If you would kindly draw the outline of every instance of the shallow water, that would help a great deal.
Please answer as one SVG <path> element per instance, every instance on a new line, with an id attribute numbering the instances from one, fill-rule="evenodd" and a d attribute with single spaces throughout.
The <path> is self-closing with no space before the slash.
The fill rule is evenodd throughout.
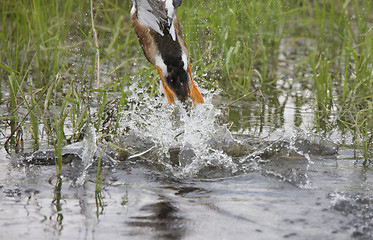
<path id="1" fill-rule="evenodd" d="M 2 148 L 0 154 L 0 213 L 0 238 L 15 239 L 90 239 L 117 238 L 132 239 L 350 239 L 373 239 L 373 217 L 372 171 L 356 159 L 354 150 L 339 145 L 340 134 L 336 133 L 327 138 L 307 129 L 308 120 L 313 118 L 312 112 L 302 107 L 297 109 L 289 97 L 285 105 L 283 117 L 279 122 L 266 120 L 260 125 L 261 118 L 275 117 L 275 106 L 265 105 L 264 116 L 254 114 L 261 106 L 254 102 L 241 101 L 230 108 L 230 118 L 234 123 L 230 130 L 225 110 L 218 107 L 225 102 L 216 94 L 204 90 L 207 103 L 196 108 L 185 109 L 182 105 L 170 106 L 162 98 L 150 97 L 133 85 L 131 91 L 136 93 L 129 100 L 129 108 L 124 111 L 120 134 L 113 136 L 111 143 L 119 146 L 121 151 L 106 142 L 96 142 L 97 137 L 90 126 L 83 141 L 66 147 L 64 151 L 65 164 L 62 178 L 56 178 L 52 149 L 46 149 L 31 153 L 10 157 Z M 96 166 L 100 154 L 103 162 L 103 189 L 95 196 Z M 295 124 L 297 118 L 303 119 L 300 125 Z M 251 113 L 244 109 L 254 109 Z"/>

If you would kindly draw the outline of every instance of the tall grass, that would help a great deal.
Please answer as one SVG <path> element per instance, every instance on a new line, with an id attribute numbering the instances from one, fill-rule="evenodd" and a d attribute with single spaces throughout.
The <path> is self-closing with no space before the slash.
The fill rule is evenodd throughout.
<path id="1" fill-rule="evenodd" d="M 230 1 L 219 0 L 215 1 L 198 1 L 200 2 L 186 1 L 183 6 L 188 10 L 179 9 L 178 14 L 183 26 L 182 28 L 191 54 L 192 62 L 197 72 L 198 76 L 208 76 L 208 78 L 204 77 L 205 83 L 214 86 L 211 82 L 216 83 L 219 79 L 218 85 L 229 92 L 239 93 L 247 93 L 251 91 L 251 81 L 254 79 L 259 80 L 259 85 L 265 89 L 275 81 L 276 64 L 277 60 L 278 48 L 282 35 L 282 18 L 285 17 L 286 7 L 279 1 L 252 1 L 234 0 Z"/>
<path id="2" fill-rule="evenodd" d="M 318 110 L 316 114 L 328 115 L 332 113 L 332 105 L 334 104 L 339 117 L 338 122 L 348 126 L 355 134 L 358 138 L 363 151 L 363 155 L 365 159 L 370 158 L 367 145 L 371 144 L 372 128 L 372 106 L 373 94 L 372 90 L 373 82 L 373 64 L 372 66 L 373 42 L 372 38 L 373 30 L 373 21 L 372 17 L 373 3 L 370 1 L 362 1 L 354 0 L 352 1 L 325 1 L 323 5 L 318 1 L 314 1 L 311 15 L 315 16 L 315 23 L 316 31 L 317 47 L 313 54 L 320 59 L 318 63 L 313 66 L 316 101 L 318 106 Z"/>
<path id="3" fill-rule="evenodd" d="M 208 88 L 222 88 L 227 95 L 235 97 L 244 95 L 259 87 L 267 99 L 277 99 L 279 83 L 279 57 L 282 41 L 290 39 L 306 39 L 310 42 L 301 61 L 294 67 L 293 77 L 312 86 L 315 114 L 315 129 L 326 132 L 333 128 L 343 126 L 356 134 L 359 148 L 363 150 L 365 158 L 370 158 L 369 149 L 372 140 L 373 58 L 373 4 L 371 0 L 333 0 L 269 1 L 220 0 L 212 1 L 203 0 L 199 1 L 184 1 L 177 13 L 190 53 L 190 59 L 196 81 Z M 151 94 L 157 94 L 159 78 L 154 68 L 148 64 L 142 54 L 136 35 L 130 22 L 129 13 L 132 4 L 130 0 L 111 0 L 93 1 L 92 16 L 90 1 L 3 0 L 0 6 L 0 67 L 1 85 L 3 89 L 9 87 L 9 93 L 1 102 L 9 105 L 7 117 L 12 133 L 20 125 L 20 129 L 32 135 L 34 149 L 46 142 L 55 146 L 58 152 L 64 144 L 78 140 L 85 124 L 90 121 L 100 131 L 106 104 L 116 101 L 119 114 L 126 104 L 126 93 L 123 89 L 134 79 Z M 20 146 L 24 135 L 20 131 L 12 136 L 11 144 Z M 337 123 L 329 121 L 329 115 L 338 115 Z M 61 76 L 52 87 L 47 84 L 53 81 L 59 72 Z M 24 122 L 25 110 L 29 113 Z M 40 91 L 47 89 L 42 97 Z M 97 33 L 97 41 L 92 37 Z M 98 73 L 100 81 L 98 86 Z"/>

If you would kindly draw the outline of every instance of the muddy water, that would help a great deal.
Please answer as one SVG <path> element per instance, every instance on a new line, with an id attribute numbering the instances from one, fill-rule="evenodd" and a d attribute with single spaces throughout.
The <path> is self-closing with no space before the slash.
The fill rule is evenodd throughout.
<path id="1" fill-rule="evenodd" d="M 0 160 L 0 239 L 7 239 L 174 239 L 373 239 L 373 217 L 372 170 L 362 167 L 353 150 L 339 144 L 343 136 L 336 131 L 327 137 L 316 134 L 308 127 L 314 116 L 305 106 L 296 107 L 291 96 L 277 119 L 277 108 L 269 103 L 263 107 L 254 102 L 241 101 L 232 106 L 229 113 L 233 126 L 226 119 L 226 110 L 220 108 L 222 100 L 216 101 L 218 95 L 204 90 L 207 103 L 194 109 L 185 109 L 182 105 L 168 106 L 164 99 L 152 98 L 134 87 L 135 94 L 129 99 L 130 106 L 123 114 L 120 133 L 112 137 L 112 142 L 96 142 L 96 135 L 89 126 L 84 141 L 65 147 L 63 177 L 56 178 L 52 149 L 47 149 L 16 156 L 9 156 L 1 148 Z M 95 194 L 97 159 L 101 155 L 103 176 L 101 192 Z M 121 147 L 115 149 L 112 144 Z"/>

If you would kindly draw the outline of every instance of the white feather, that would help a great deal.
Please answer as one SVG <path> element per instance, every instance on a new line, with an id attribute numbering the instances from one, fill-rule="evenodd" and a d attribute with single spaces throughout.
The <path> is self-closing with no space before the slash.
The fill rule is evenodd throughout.
<path id="1" fill-rule="evenodd" d="M 187 64 L 188 60 L 187 62 L 187 57 L 185 53 L 184 52 L 183 50 L 182 55 L 182 60 L 184 64 L 184 66 L 183 66 L 185 71 L 187 71 Z"/>
<path id="2" fill-rule="evenodd" d="M 174 19 L 175 9 L 173 5 L 173 0 L 166 0 L 166 6 L 168 19 L 170 27 L 170 30 L 169 30 L 173 40 L 176 41 L 176 33 L 173 22 Z"/>
<path id="3" fill-rule="evenodd" d="M 159 26 L 159 21 L 157 17 L 153 14 L 151 13 L 152 9 L 147 0 L 136 0 L 137 4 L 137 11 L 138 19 L 141 24 L 146 26 L 154 30 L 163 36 L 164 35 Z"/>
<path id="4" fill-rule="evenodd" d="M 138 19 L 141 24 L 146 26 L 152 29 L 161 35 L 164 36 L 164 34 L 160 27 L 160 20 L 159 16 L 155 16 L 152 12 L 153 10 L 148 1 L 148 0 L 133 0 L 134 4 L 131 13 L 136 11 L 137 10 L 137 13 Z M 173 40 L 176 41 L 176 33 L 173 22 L 174 21 L 175 13 L 175 9 L 173 5 L 173 0 L 149 0 L 149 1 L 153 2 L 157 4 L 164 4 L 164 6 L 166 10 L 165 16 L 167 16 L 167 21 L 169 29 L 169 32 Z M 135 1 L 137 4 L 137 9 L 135 7 Z"/>
<path id="5" fill-rule="evenodd" d="M 167 67 L 164 62 L 161 56 L 162 55 L 157 55 L 155 58 L 155 65 L 160 67 L 161 68 L 163 77 L 166 78 L 168 75 Z"/>
<path id="6" fill-rule="evenodd" d="M 173 4 L 173 0 L 166 0 L 165 3 L 165 4 L 167 11 L 167 15 L 169 18 L 173 18 L 174 14 L 174 9 L 175 11 Z"/>
<path id="7" fill-rule="evenodd" d="M 171 22 L 171 26 L 169 31 L 173 40 L 176 41 L 176 32 L 174 27 L 173 20 Z"/>

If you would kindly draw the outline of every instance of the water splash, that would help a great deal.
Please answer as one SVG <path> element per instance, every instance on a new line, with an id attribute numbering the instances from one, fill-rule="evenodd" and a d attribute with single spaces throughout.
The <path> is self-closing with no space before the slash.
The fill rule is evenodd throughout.
<path id="1" fill-rule="evenodd" d="M 357 239 L 372 239 L 373 235 L 371 231 L 373 227 L 373 223 L 372 218 L 373 218 L 373 214 L 371 210 L 373 206 L 373 199 L 370 195 L 363 192 L 350 192 L 336 191 L 328 194 L 331 203 L 330 208 L 346 216 L 349 216 L 349 220 L 347 223 L 348 226 L 352 228 L 352 237 L 355 237 Z"/>
<path id="2" fill-rule="evenodd" d="M 268 137 L 257 139 L 246 136 L 233 136 L 221 119 L 222 111 L 212 104 L 213 97 L 220 93 L 201 89 L 205 97 L 205 103 L 193 107 L 191 102 L 185 105 L 179 102 L 174 105 L 169 105 L 164 97 L 152 97 L 135 84 L 129 87 L 128 92 L 127 104 L 122 112 L 118 130 L 107 145 L 96 143 L 96 132 L 92 125 L 87 125 L 86 127 L 83 141 L 63 148 L 63 155 L 67 159 L 74 170 L 79 170 L 76 174 L 72 170 L 67 174 L 74 177 L 79 173 L 76 184 L 84 185 L 88 170 L 102 154 L 108 167 L 113 166 L 125 160 L 131 164 L 139 160 L 145 160 L 147 165 L 166 171 L 175 177 L 186 178 L 222 178 L 254 172 L 259 172 L 263 175 L 274 177 L 302 188 L 313 188 L 308 176 L 309 167 L 313 162 L 314 155 L 335 157 L 337 153 L 337 145 L 313 133 L 305 132 L 299 129 L 271 132 Z M 50 151 L 37 151 L 28 158 L 28 162 L 44 164 L 48 162 L 53 162 L 54 150 Z M 119 146 L 121 150 L 111 148 L 112 144 Z M 71 154 L 75 157 L 66 157 Z"/>
<path id="3" fill-rule="evenodd" d="M 230 156 L 229 156 L 221 149 L 221 145 L 234 140 L 226 126 L 218 123 L 217 118 L 222 112 L 212 105 L 212 99 L 217 92 L 203 92 L 205 96 L 205 103 L 197 105 L 196 107 L 190 107 L 178 102 L 174 105 L 169 105 L 163 97 L 151 97 L 141 89 L 136 86 L 132 86 L 130 90 L 132 94 L 128 99 L 129 103 L 129 108 L 122 113 L 121 127 L 124 137 L 132 136 L 132 144 L 135 145 L 150 143 L 141 150 L 148 151 L 151 147 L 157 149 L 158 162 L 172 171 L 173 174 L 179 177 L 195 177 L 200 175 L 208 169 L 215 168 L 223 169 L 231 174 L 237 171 L 237 167 Z M 211 172 L 205 172 L 205 176 L 213 173 Z"/>
<path id="4" fill-rule="evenodd" d="M 90 124 L 87 124 L 85 128 L 84 135 L 82 150 L 81 158 L 83 165 L 83 167 L 81 175 L 77 178 L 76 183 L 78 185 L 82 185 L 84 184 L 86 180 L 87 172 L 88 168 L 93 164 L 95 160 L 95 156 L 97 151 L 96 134 L 94 127 Z"/>
<path id="5" fill-rule="evenodd" d="M 260 172 L 264 175 L 272 176 L 302 188 L 313 188 L 307 173 L 312 160 L 310 156 L 319 155 L 335 155 L 337 149 L 335 145 L 313 134 L 309 134 L 299 129 L 292 129 L 281 134 L 274 132 L 265 139 L 235 139 L 225 125 L 218 120 L 222 112 L 212 104 L 212 100 L 218 92 L 208 91 L 201 89 L 205 97 L 205 103 L 192 108 L 192 102 L 189 103 L 189 107 L 178 102 L 174 105 L 169 105 L 164 97 L 152 97 L 136 85 L 132 85 L 129 90 L 128 107 L 121 114 L 120 130 L 121 134 L 119 144 L 132 153 L 128 159 L 133 160 L 138 157 L 155 162 L 167 169 L 176 177 L 210 178 L 224 177 L 252 172 Z"/>

